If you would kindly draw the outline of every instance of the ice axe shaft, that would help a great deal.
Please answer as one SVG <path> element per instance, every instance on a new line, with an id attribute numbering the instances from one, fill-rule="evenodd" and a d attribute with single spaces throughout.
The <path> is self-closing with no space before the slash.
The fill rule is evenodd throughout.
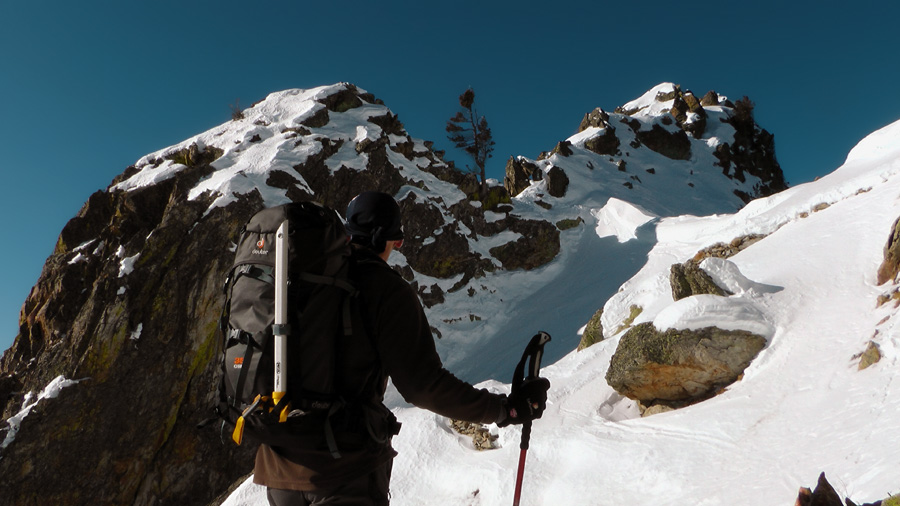
<path id="1" fill-rule="evenodd" d="M 279 227 L 276 233 L 275 260 L 275 308 L 273 332 L 274 336 L 274 387 L 272 395 L 274 404 L 278 407 L 287 389 L 287 336 L 290 331 L 288 321 L 287 287 L 288 283 L 288 221 L 284 221 Z M 283 413 L 286 417 L 287 410 L 283 408 Z"/>
<path id="2" fill-rule="evenodd" d="M 512 392 L 516 393 L 526 379 L 538 378 L 539 374 L 544 345 L 551 340 L 550 335 L 540 330 L 530 341 L 526 347 L 513 375 Z M 522 434 L 520 442 L 520 452 L 514 496 L 513 506 L 519 506 L 527 452 L 529 447 L 532 427 L 532 420 L 523 423 Z M 528 365 L 528 377 L 525 376 L 526 361 Z"/>

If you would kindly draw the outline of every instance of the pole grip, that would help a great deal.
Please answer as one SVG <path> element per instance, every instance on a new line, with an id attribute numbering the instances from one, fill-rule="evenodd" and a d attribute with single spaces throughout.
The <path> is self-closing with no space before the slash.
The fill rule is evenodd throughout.
<path id="1" fill-rule="evenodd" d="M 512 386 L 511 387 L 513 392 L 517 392 L 525 378 L 525 370 L 526 362 L 528 362 L 528 374 L 527 378 L 535 378 L 539 376 L 540 368 L 543 352 L 544 345 L 551 340 L 550 334 L 540 330 L 536 335 L 532 337 L 525 349 L 521 358 L 514 371 Z"/>

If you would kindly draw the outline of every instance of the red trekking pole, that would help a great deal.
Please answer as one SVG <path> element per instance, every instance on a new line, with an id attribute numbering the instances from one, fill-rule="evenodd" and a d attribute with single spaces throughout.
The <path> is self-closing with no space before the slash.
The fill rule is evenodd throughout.
<path id="1" fill-rule="evenodd" d="M 539 377 L 539 371 L 544 345 L 551 340 L 550 335 L 542 331 L 533 337 L 527 346 L 520 361 L 515 369 L 512 384 L 512 394 L 516 393 L 521 387 L 524 382 L 532 381 Z M 532 425 L 532 420 L 523 423 L 522 434 L 520 444 L 520 452 L 515 489 L 513 506 L 519 506 L 527 451 L 529 447 Z M 528 367 L 529 375 L 523 379 L 526 361 L 529 361 Z"/>

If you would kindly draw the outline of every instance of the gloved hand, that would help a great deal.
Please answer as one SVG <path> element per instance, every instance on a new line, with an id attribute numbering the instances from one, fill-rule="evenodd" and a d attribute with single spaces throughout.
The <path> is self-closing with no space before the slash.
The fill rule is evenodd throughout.
<path id="1" fill-rule="evenodd" d="M 546 406 L 547 394 L 551 384 L 546 378 L 538 377 L 524 380 L 517 390 L 509 395 L 503 408 L 504 417 L 497 421 L 499 427 L 503 427 L 513 424 L 519 424 L 536 419 L 541 417 Z"/>

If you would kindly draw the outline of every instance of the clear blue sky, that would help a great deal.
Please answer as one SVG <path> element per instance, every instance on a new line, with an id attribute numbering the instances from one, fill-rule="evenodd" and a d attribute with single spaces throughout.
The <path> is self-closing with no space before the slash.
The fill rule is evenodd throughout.
<path id="1" fill-rule="evenodd" d="M 900 44 L 896 35 L 900 9 L 895 2 L 859 0 L 851 3 L 810 1 L 702 2 L 497 1 L 399 2 L 273 0 L 247 1 L 96 1 L 0 0 L 0 172 L 4 191 L 0 204 L 7 242 L 0 252 L 0 351 L 9 347 L 17 332 L 18 313 L 64 225 L 89 197 L 140 157 L 230 120 L 231 104 L 247 106 L 274 91 L 349 81 L 379 97 L 397 114 L 413 137 L 436 141 L 437 148 L 449 148 L 443 125 L 457 109 L 457 96 L 469 86 L 476 90 L 476 106 L 488 119 L 497 142 L 488 175 L 499 178 L 510 155 L 534 156 L 574 133 L 583 115 L 598 106 L 609 110 L 635 98 L 658 83 L 670 80 L 701 95 L 711 88 L 734 99 L 747 95 L 756 103 L 756 121 L 775 135 L 777 156 L 791 185 L 807 182 L 840 166 L 851 147 L 867 134 L 900 118 Z"/>

